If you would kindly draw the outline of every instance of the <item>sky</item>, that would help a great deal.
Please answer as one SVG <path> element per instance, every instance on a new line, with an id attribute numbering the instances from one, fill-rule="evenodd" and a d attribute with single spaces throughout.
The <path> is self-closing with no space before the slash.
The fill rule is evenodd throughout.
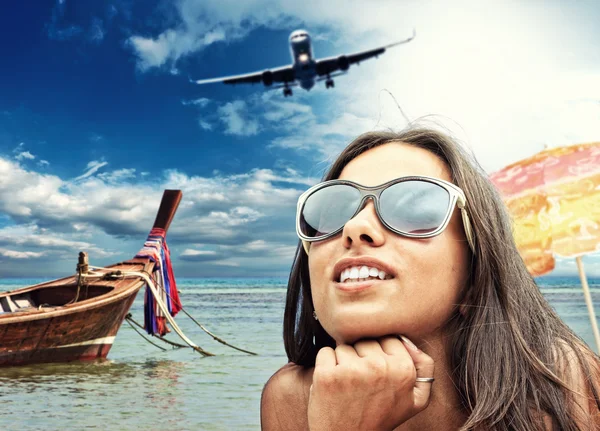
<path id="1" fill-rule="evenodd" d="M 180 277 L 287 276 L 297 244 L 294 227 L 295 204 L 299 194 L 318 181 L 340 150 L 360 133 L 380 129 L 403 129 L 409 120 L 446 129 L 471 150 L 488 173 L 549 147 L 600 140 L 600 5 L 595 1 L 454 1 L 342 0 L 318 1 L 248 0 L 108 1 L 41 0 L 33 7 L 13 1 L 0 14 L 0 50 L 3 54 L 0 84 L 0 277 L 61 277 L 73 273 L 79 251 L 88 251 L 91 265 L 101 266 L 128 259 L 139 250 L 151 226 L 164 189 L 182 189 L 183 199 L 168 235 L 175 271 Z M 260 86 L 195 85 L 192 80 L 258 71 L 290 64 L 288 35 L 299 27 L 311 33 L 315 58 L 369 50 L 417 34 L 411 43 L 390 49 L 382 56 L 353 67 L 329 90 L 321 83 L 308 92 L 297 88 L 291 98 Z M 588 275 L 600 276 L 600 253 L 583 257 Z M 555 274 L 576 274 L 574 259 L 559 259 Z"/>

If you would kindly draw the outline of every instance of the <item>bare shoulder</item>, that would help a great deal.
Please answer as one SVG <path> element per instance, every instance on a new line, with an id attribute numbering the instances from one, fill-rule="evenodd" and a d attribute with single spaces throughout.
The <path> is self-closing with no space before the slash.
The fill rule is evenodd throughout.
<path id="1" fill-rule="evenodd" d="M 598 380 L 600 377 L 600 360 L 590 351 L 582 349 L 578 346 L 573 346 L 563 341 L 557 343 L 555 353 L 560 373 L 560 376 L 570 391 L 572 401 L 575 405 L 575 415 L 580 415 L 584 418 L 594 417 L 600 420 L 597 401 L 594 396 L 593 391 L 594 384 L 598 389 Z"/>
<path id="2" fill-rule="evenodd" d="M 573 346 L 563 341 L 559 341 L 556 346 L 554 352 L 557 364 L 562 378 L 568 387 L 575 392 L 586 393 L 585 389 L 589 387 L 593 377 L 594 371 L 598 371 L 600 364 L 597 357 L 590 352 L 580 349 L 579 346 Z"/>
<path id="3" fill-rule="evenodd" d="M 278 370 L 268 381 L 263 389 L 261 401 L 261 427 L 263 431 L 280 430 L 308 430 L 307 416 L 309 393 L 314 368 L 306 368 L 292 363 L 288 363 Z"/>

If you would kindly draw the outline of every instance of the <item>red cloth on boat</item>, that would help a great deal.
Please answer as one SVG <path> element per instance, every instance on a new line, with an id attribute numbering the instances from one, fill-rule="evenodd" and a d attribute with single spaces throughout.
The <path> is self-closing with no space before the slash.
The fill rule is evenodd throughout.
<path id="1" fill-rule="evenodd" d="M 159 336 L 163 336 L 167 334 L 167 333 L 171 331 L 168 329 L 167 324 L 166 317 L 162 316 L 158 316 L 160 317 L 156 317 L 156 322 L 158 334 Z"/>
<path id="2" fill-rule="evenodd" d="M 178 291 L 176 284 L 174 275 L 171 263 L 170 255 L 170 251 L 165 240 L 163 246 L 165 253 L 166 268 L 169 280 L 170 290 L 169 294 L 171 298 L 171 313 L 173 317 L 182 309 L 182 306 Z"/>

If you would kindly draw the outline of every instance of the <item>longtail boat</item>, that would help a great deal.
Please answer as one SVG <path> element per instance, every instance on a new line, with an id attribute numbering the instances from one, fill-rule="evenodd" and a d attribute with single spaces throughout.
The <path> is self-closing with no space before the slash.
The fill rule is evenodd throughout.
<path id="1" fill-rule="evenodd" d="M 182 195 L 180 190 L 165 190 L 153 227 L 142 251 L 132 259 L 106 267 L 95 269 L 88 264 L 86 253 L 80 253 L 76 274 L 61 279 L 11 291 L 0 293 L 0 367 L 52 362 L 64 362 L 105 358 L 108 354 L 119 329 L 125 318 L 139 290 L 150 281 L 148 276 L 154 278 L 163 278 L 167 285 L 171 278 L 172 294 L 164 299 L 174 306 L 176 314 L 179 299 L 169 263 L 168 268 L 156 255 L 169 259 L 165 239 L 166 233 L 178 207 Z M 150 321 L 146 319 L 145 324 L 155 327 L 150 329 L 162 335 L 167 331 L 164 317 Z M 146 292 L 145 308 L 152 306 L 152 300 Z M 156 252 L 149 252 L 153 244 L 159 244 Z"/>

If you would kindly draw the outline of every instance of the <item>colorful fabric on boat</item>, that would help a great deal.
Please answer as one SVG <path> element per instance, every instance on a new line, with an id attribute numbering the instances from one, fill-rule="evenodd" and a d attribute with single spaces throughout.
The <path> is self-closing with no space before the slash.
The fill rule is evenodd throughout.
<path id="1" fill-rule="evenodd" d="M 164 229 L 154 228 L 151 231 L 142 249 L 137 253 L 136 257 L 143 257 L 148 258 L 155 263 L 152 275 L 156 286 L 161 295 L 161 299 L 165 303 L 170 314 L 174 317 L 182 308 L 171 263 L 170 252 L 166 242 Z M 161 336 L 166 334 L 169 331 L 166 324 L 166 318 L 159 307 L 148 286 L 146 286 L 144 301 L 144 326 L 147 332 L 152 335 L 156 334 Z"/>

